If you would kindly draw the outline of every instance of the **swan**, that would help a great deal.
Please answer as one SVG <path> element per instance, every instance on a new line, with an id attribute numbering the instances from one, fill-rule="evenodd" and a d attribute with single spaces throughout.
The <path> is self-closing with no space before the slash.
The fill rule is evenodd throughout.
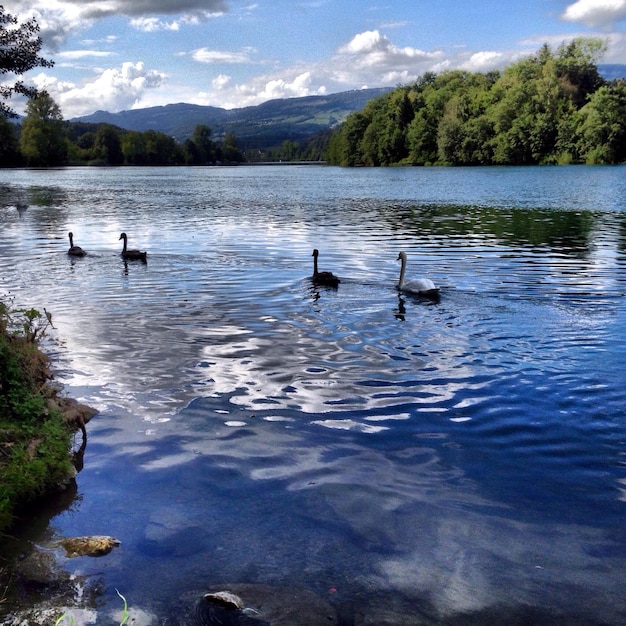
<path id="1" fill-rule="evenodd" d="M 396 259 L 401 261 L 401 266 L 400 275 L 398 283 L 398 290 L 402 292 L 409 293 L 431 297 L 437 297 L 439 294 L 439 289 L 429 278 L 421 278 L 406 282 L 404 282 L 405 271 L 406 271 L 407 256 L 405 252 L 401 251 Z"/>
<path id="2" fill-rule="evenodd" d="M 318 259 L 319 251 L 316 249 L 314 249 L 312 254 L 314 261 L 314 269 L 313 274 L 311 278 L 314 283 L 319 285 L 323 285 L 333 287 L 337 287 L 341 280 L 331 272 L 327 271 L 319 272 L 318 269 Z"/>
<path id="3" fill-rule="evenodd" d="M 84 256 L 87 254 L 86 251 L 79 246 L 75 246 L 73 243 L 73 233 L 69 231 L 68 235 L 69 237 L 70 247 L 68 250 L 67 254 L 73 256 Z"/>
<path id="4" fill-rule="evenodd" d="M 122 258 L 129 260 L 138 260 L 147 261 L 147 252 L 134 249 L 127 249 L 127 233 L 122 232 L 119 239 L 124 241 L 123 245 L 123 249 L 121 254 Z"/>

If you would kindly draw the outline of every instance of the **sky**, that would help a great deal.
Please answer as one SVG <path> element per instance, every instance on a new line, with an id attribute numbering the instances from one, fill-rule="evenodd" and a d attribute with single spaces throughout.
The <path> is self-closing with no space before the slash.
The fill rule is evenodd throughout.
<path id="1" fill-rule="evenodd" d="M 6 11 L 22 19 L 36 17 L 43 42 L 42 55 L 55 62 L 52 68 L 35 68 L 25 75 L 26 82 L 48 91 L 67 120 L 102 109 L 111 112 L 184 102 L 232 109 L 259 104 L 270 99 L 320 95 L 358 89 L 409 84 L 425 73 L 460 69 L 480 72 L 503 68 L 547 44 L 555 48 L 575 37 L 602 37 L 609 45 L 601 63 L 626 63 L 626 0 L 343 0 L 0 0 Z M 12 107 L 23 113 L 23 104 L 12 100 Z"/>

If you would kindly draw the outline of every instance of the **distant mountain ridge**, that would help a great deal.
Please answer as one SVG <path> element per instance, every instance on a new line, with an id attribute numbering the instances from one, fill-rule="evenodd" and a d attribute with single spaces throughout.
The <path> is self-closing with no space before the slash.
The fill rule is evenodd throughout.
<path id="1" fill-rule="evenodd" d="M 68 121 L 90 123 L 107 123 L 128 130 L 140 131 L 155 130 L 173 137 L 180 142 L 190 138 L 196 125 L 206 125 L 211 128 L 213 139 L 220 141 L 228 133 L 234 134 L 241 149 L 264 149 L 280 146 L 285 140 L 296 141 L 302 144 L 314 135 L 330 129 L 344 121 L 350 113 L 363 109 L 368 101 L 394 89 L 392 87 L 346 91 L 334 94 L 270 100 L 259 105 L 229 110 L 222 108 L 181 103 L 113 113 L 98 111 L 90 115 L 74 118 Z M 601 75 L 608 81 L 626 77 L 626 64 L 602 64 L 597 66 Z"/>
<path id="2" fill-rule="evenodd" d="M 155 130 L 173 137 L 181 142 L 190 137 L 198 124 L 211 127 L 213 139 L 220 140 L 228 133 L 234 133 L 241 149 L 264 149 L 279 145 L 286 140 L 303 142 L 315 134 L 329 129 L 344 121 L 349 114 L 363 108 L 368 101 L 387 92 L 392 88 L 374 88 L 343 92 L 327 95 L 271 100 L 255 106 L 229 110 L 217 107 L 181 103 L 112 113 L 102 111 L 69 120 L 73 122 L 94 123 L 108 123 L 127 130 L 141 131 Z"/>

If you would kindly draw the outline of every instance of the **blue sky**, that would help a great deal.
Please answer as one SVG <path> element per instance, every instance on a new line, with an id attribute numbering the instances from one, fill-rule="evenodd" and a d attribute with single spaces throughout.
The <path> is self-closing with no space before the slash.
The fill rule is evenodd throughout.
<path id="1" fill-rule="evenodd" d="M 394 86 L 411 82 L 428 71 L 440 72 L 459 68 L 477 72 L 502 68 L 548 43 L 555 47 L 578 36 L 602 36 L 609 45 L 602 63 L 626 63 L 626 0 L 405 0 L 360 1 L 356 0 L 0 0 L 6 11 L 23 18 L 34 16 L 40 24 L 44 55 L 55 62 L 54 68 L 35 68 L 25 78 L 51 94 L 67 119 L 102 109 L 110 112 L 181 102 L 235 108 L 258 104 L 268 99 L 316 95 L 369 87 Z"/>

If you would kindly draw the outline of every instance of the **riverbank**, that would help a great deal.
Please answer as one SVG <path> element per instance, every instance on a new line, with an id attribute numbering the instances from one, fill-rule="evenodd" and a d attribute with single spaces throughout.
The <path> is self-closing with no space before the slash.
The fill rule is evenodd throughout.
<path id="1" fill-rule="evenodd" d="M 0 302 L 0 477 L 0 532 L 5 532 L 41 497 L 64 488 L 73 480 L 82 457 L 86 443 L 86 424 L 97 411 L 61 395 L 58 388 L 54 385 L 48 357 L 41 351 L 39 343 L 52 324 L 50 315 L 42 315 L 34 309 L 13 311 L 4 302 Z M 81 429 L 83 439 L 79 451 L 71 452 L 72 435 Z"/>

